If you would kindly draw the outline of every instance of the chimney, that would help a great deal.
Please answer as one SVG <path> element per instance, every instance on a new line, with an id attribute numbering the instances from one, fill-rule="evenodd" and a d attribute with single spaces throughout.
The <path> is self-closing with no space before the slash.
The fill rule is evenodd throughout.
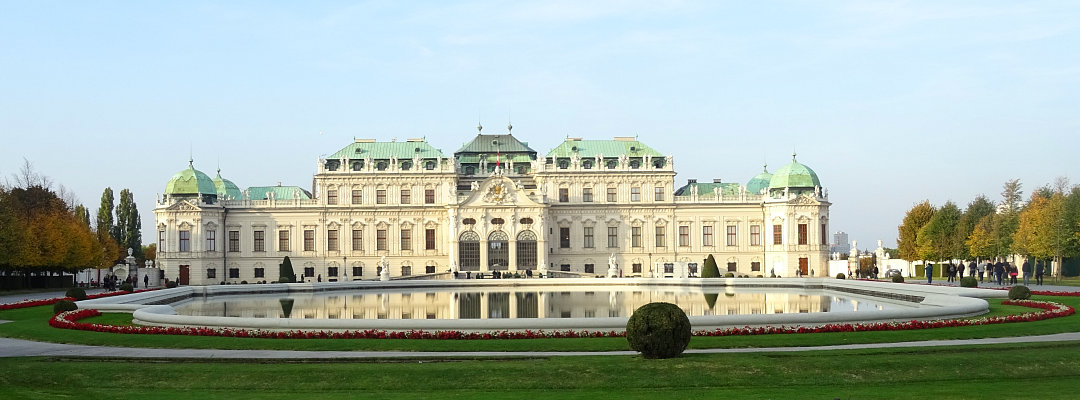
<path id="1" fill-rule="evenodd" d="M 715 178 L 714 180 L 713 178 L 713 183 L 717 184 L 721 183 L 721 179 L 717 178 Z"/>
<path id="2" fill-rule="evenodd" d="M 693 184 L 697 183 L 697 179 L 688 179 L 687 182 L 689 184 Z"/>

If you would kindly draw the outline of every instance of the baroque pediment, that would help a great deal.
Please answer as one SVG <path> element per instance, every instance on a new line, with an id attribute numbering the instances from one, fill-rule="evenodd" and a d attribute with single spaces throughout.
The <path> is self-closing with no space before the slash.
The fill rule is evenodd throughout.
<path id="1" fill-rule="evenodd" d="M 821 203 L 815 199 L 809 196 L 805 195 L 800 195 L 789 201 L 788 204 L 801 205 L 821 205 Z"/>
<path id="2" fill-rule="evenodd" d="M 471 194 L 461 205 L 462 207 L 475 206 L 540 206 L 530 198 L 522 185 L 508 178 L 500 176 L 494 176 L 488 178 L 474 186 Z"/>
<path id="3" fill-rule="evenodd" d="M 167 211 L 195 212 L 203 210 L 201 208 L 192 204 L 185 199 L 167 207 Z"/>

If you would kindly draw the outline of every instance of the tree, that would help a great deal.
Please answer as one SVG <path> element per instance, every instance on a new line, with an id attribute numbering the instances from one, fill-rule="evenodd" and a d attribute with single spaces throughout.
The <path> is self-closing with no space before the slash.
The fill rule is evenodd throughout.
<path id="1" fill-rule="evenodd" d="M 141 232 L 141 220 L 131 191 L 127 189 L 123 189 L 120 193 L 120 201 L 116 208 L 116 235 L 114 236 L 119 244 L 122 250 L 129 248 L 133 249 L 133 255 L 138 259 L 142 259 Z"/>
<path id="2" fill-rule="evenodd" d="M 721 275 L 715 260 L 711 253 L 705 260 L 703 266 L 701 274 L 701 278 L 713 278 L 720 277 Z"/>
<path id="3" fill-rule="evenodd" d="M 83 205 L 80 204 L 75 207 L 73 212 L 75 217 L 78 221 L 84 225 L 89 229 L 91 227 L 90 223 L 90 219 L 89 212 Z"/>
<path id="4" fill-rule="evenodd" d="M 993 230 L 993 214 L 985 216 L 979 220 L 971 234 L 965 242 L 967 246 L 970 255 L 979 258 L 989 258 L 994 256 L 996 244 L 995 237 Z"/>
<path id="5" fill-rule="evenodd" d="M 296 277 L 289 256 L 285 256 L 283 262 L 279 266 L 279 277 L 278 281 L 282 283 L 291 283 L 296 281 Z"/>
<path id="6" fill-rule="evenodd" d="M 917 242 L 918 233 L 922 228 L 931 218 L 936 210 L 926 199 L 922 202 L 915 204 L 906 214 L 901 225 L 898 228 L 899 233 L 897 242 L 898 246 L 898 254 L 900 258 L 909 261 L 920 260 L 916 242 Z"/>
<path id="7" fill-rule="evenodd" d="M 1040 259 L 1052 259 L 1057 268 L 1051 273 L 1060 278 L 1062 258 L 1074 256 L 1079 253 L 1077 239 L 1080 229 L 1075 219 L 1080 213 L 1080 199 L 1075 199 L 1080 190 L 1074 188 L 1067 196 L 1064 192 L 1066 184 L 1060 184 L 1055 187 L 1047 186 L 1035 192 L 1027 206 L 1019 214 L 1017 229 L 1013 235 L 1014 247 L 1016 251 Z"/>
<path id="8" fill-rule="evenodd" d="M 118 242 L 119 240 L 113 234 L 115 230 L 113 217 L 114 199 L 112 188 L 108 187 L 105 188 L 101 197 L 100 205 L 97 213 L 96 228 L 99 233 L 103 232 L 113 237 L 114 241 Z"/>
<path id="9" fill-rule="evenodd" d="M 1002 196 L 1003 200 L 998 215 L 994 219 L 995 244 L 996 244 L 995 256 L 1001 257 L 1005 257 L 1013 254 L 1013 235 L 1017 230 L 1019 226 L 1019 220 L 1020 202 L 1022 198 L 1021 182 L 1017 179 L 1006 181 L 1003 187 Z"/>
<path id="10" fill-rule="evenodd" d="M 967 243 L 977 224 L 985 217 L 994 213 L 994 204 L 984 195 L 979 195 L 971 202 L 968 205 L 960 219 L 956 233 L 955 243 L 959 246 L 957 259 L 969 259 L 976 256 L 970 251 L 970 247 Z"/>
<path id="11" fill-rule="evenodd" d="M 146 260 L 155 262 L 156 266 L 156 251 L 157 243 L 152 243 L 148 245 L 142 246 L 142 250 L 144 261 Z"/>
<path id="12" fill-rule="evenodd" d="M 916 242 L 921 260 L 950 260 L 958 257 L 960 247 L 957 243 L 957 236 L 956 232 L 962 213 L 954 203 L 950 201 L 937 210 L 919 232 Z"/>

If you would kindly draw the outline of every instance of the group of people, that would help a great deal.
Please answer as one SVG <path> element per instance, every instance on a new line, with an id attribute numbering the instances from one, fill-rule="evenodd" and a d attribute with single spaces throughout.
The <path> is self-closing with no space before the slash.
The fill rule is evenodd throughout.
<path id="1" fill-rule="evenodd" d="M 1030 278 L 1034 275 L 1037 284 L 1042 285 L 1045 272 L 1045 267 L 1041 261 L 1036 261 L 1033 265 L 1030 261 L 1026 261 L 1019 267 L 1012 263 L 1003 259 L 988 260 L 981 264 L 973 261 L 966 265 L 962 261 L 958 265 L 949 263 L 945 268 L 945 272 L 948 282 L 953 282 L 963 278 L 966 270 L 971 277 L 978 275 L 980 283 L 988 280 L 999 285 L 1010 284 L 1014 285 L 1018 283 L 1018 277 L 1022 276 L 1024 285 L 1030 284 Z M 927 264 L 926 268 L 928 283 L 932 283 L 933 268 L 931 264 Z"/>

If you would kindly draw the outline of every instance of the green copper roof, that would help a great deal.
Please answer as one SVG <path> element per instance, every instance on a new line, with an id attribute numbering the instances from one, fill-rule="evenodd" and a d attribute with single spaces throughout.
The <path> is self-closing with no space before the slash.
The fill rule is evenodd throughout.
<path id="1" fill-rule="evenodd" d="M 217 191 L 211 178 L 204 173 L 193 168 L 193 162 L 189 160 L 189 167 L 177 173 L 171 178 L 167 184 L 164 194 L 175 195 L 188 195 L 205 194 L 216 195 Z"/>
<path id="2" fill-rule="evenodd" d="M 218 198 L 222 200 L 230 200 L 241 199 L 242 195 L 240 189 L 231 181 L 221 177 L 219 169 L 216 176 L 213 181 Z"/>
<path id="3" fill-rule="evenodd" d="M 252 200 L 268 200 L 268 193 L 274 193 L 274 198 L 277 200 L 290 200 L 294 199 L 294 195 L 299 191 L 301 199 L 310 199 L 313 197 L 310 192 L 297 186 L 267 186 L 263 187 L 248 187 L 249 197 Z"/>
<path id="4" fill-rule="evenodd" d="M 793 154 L 793 161 L 789 164 L 781 168 L 774 173 L 770 181 L 769 188 L 772 189 L 795 188 L 812 188 L 821 186 L 818 176 L 813 170 L 806 166 L 797 162 Z"/>
<path id="5" fill-rule="evenodd" d="M 663 157 L 663 155 L 639 141 L 635 140 L 574 140 L 568 139 L 548 153 L 547 157 L 554 158 L 572 157 L 575 152 L 582 158 L 592 158 L 598 155 L 605 158 L 611 158 L 618 157 L 625 154 L 629 157 L 641 157 L 647 155 L 655 157 Z"/>
<path id="6" fill-rule="evenodd" d="M 527 142 L 522 142 L 510 134 L 502 134 L 490 135 L 478 134 L 473 140 L 463 145 L 459 150 L 455 152 L 455 156 L 459 156 L 463 153 L 528 153 L 535 156 L 536 151 L 530 148 Z"/>
<path id="7" fill-rule="evenodd" d="M 768 188 L 774 175 L 767 171 L 767 164 L 762 172 L 752 178 L 746 185 L 747 192 L 753 194 L 761 194 L 763 189 L 764 190 Z"/>
<path id="8" fill-rule="evenodd" d="M 401 159 L 411 159 L 418 154 L 422 158 L 434 158 L 445 157 L 442 152 L 434 148 L 425 141 L 408 141 L 404 142 L 355 142 L 327 157 L 327 159 L 364 159 L 368 158 L 375 159 L 387 159 L 394 157 Z"/>
<path id="9" fill-rule="evenodd" d="M 728 196 L 738 195 L 740 185 L 737 183 L 698 183 L 689 183 L 676 190 L 675 196 L 687 196 L 691 195 L 691 187 L 697 187 L 698 196 L 713 196 L 715 188 L 720 188 L 721 192 L 721 195 Z"/>

